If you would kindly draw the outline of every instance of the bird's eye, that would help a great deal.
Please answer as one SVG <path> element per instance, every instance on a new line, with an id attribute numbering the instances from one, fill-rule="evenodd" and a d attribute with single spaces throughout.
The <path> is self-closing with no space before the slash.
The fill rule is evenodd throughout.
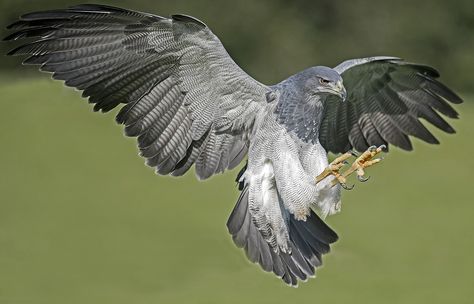
<path id="1" fill-rule="evenodd" d="M 323 78 L 319 78 L 319 83 L 323 85 L 327 85 L 330 81 Z"/>

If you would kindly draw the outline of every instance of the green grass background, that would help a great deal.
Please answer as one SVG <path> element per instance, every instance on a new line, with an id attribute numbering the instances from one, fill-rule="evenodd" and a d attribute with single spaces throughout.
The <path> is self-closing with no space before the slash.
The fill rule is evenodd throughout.
<path id="1" fill-rule="evenodd" d="M 281 281 L 247 261 L 242 250 L 235 248 L 226 230 L 225 223 L 238 195 L 234 179 L 236 172 L 230 172 L 199 183 L 191 172 L 183 178 L 157 177 L 138 155 L 134 139 L 124 138 L 121 128 L 113 122 L 114 114 L 91 113 L 91 108 L 78 93 L 46 78 L 15 81 L 3 77 L 0 88 L 0 303 L 102 303 L 354 303 L 473 303 L 474 240 L 474 183 L 472 179 L 474 144 L 474 105 L 471 100 L 457 107 L 462 120 L 452 122 L 458 133 L 454 136 L 437 133 L 442 143 L 439 147 L 416 142 L 415 152 L 409 153 L 393 149 L 381 165 L 368 171 L 372 178 L 367 184 L 357 184 L 353 191 L 343 193 L 343 212 L 326 220 L 341 235 L 316 277 L 296 289 L 285 286 Z"/>

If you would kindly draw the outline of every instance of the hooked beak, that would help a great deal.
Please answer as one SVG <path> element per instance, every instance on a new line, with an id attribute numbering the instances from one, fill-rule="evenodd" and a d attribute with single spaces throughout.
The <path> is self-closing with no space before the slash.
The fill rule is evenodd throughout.
<path id="1" fill-rule="evenodd" d="M 335 86 L 335 91 L 336 95 L 338 95 L 342 100 L 344 102 L 346 101 L 347 93 L 345 87 L 343 85 L 342 81 L 338 81 Z"/>
<path id="2" fill-rule="evenodd" d="M 330 86 L 323 88 L 320 89 L 320 92 L 326 92 L 324 93 L 335 95 L 341 98 L 342 102 L 345 102 L 347 95 L 347 93 L 345 88 L 343 85 L 342 81 L 338 81 L 336 84 L 332 83 Z"/>

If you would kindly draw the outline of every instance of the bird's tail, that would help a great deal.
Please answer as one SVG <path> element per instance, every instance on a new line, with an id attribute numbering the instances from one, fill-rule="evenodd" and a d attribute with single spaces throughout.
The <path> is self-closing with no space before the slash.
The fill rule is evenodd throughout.
<path id="1" fill-rule="evenodd" d="M 235 244 L 240 248 L 244 248 L 247 256 L 250 261 L 260 264 L 263 270 L 274 273 L 286 283 L 293 286 L 297 285 L 299 279 L 304 281 L 309 277 L 314 277 L 315 273 L 315 268 L 322 264 L 322 255 L 329 252 L 331 243 L 335 242 L 338 238 L 337 234 L 329 227 L 312 211 L 305 221 L 296 220 L 292 214 L 288 222 L 289 240 L 291 252 L 284 252 L 281 250 L 275 250 L 264 238 L 262 234 L 257 228 L 252 217 L 249 207 L 249 186 L 239 180 L 246 168 L 243 168 L 237 179 L 239 182 L 240 196 L 227 222 L 227 226 Z"/>

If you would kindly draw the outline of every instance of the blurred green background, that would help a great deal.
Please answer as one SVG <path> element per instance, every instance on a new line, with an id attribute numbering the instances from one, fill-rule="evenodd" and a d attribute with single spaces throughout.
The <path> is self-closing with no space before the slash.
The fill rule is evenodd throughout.
<path id="1" fill-rule="evenodd" d="M 317 64 L 334 65 L 347 58 L 380 54 L 393 55 L 435 66 L 441 71 L 443 80 L 462 95 L 467 102 L 457 107 L 462 119 L 451 122 L 458 132 L 454 137 L 436 132 L 442 144 L 434 147 L 415 140 L 415 152 L 409 153 L 393 149 L 381 165 L 370 170 L 371 182 L 357 185 L 354 191 L 344 193 L 342 213 L 326 220 L 341 236 L 315 278 L 293 290 L 246 260 L 242 251 L 235 248 L 224 225 L 238 195 L 234 181 L 235 171 L 199 183 L 191 172 L 183 178 L 159 177 L 142 164 L 133 139 L 123 137 L 121 127 L 113 124 L 114 113 L 105 114 L 91 113 L 91 107 L 74 91 L 26 67 L 18 67 L 18 59 L 3 57 L 0 62 L 0 291 L 0 303 L 287 303 L 471 303 L 474 296 L 473 189 L 471 176 L 474 166 L 471 154 L 474 149 L 474 95 L 472 83 L 474 39 L 474 3 L 470 1 L 419 1 L 415 2 L 327 1 L 152 1 L 136 0 L 101 2 L 167 15 L 178 12 L 193 15 L 205 21 L 221 39 L 236 61 L 255 77 L 265 83 L 274 83 L 306 67 Z M 4 1 L 0 1 L 0 21 L 2 28 L 20 14 L 33 10 L 73 5 L 75 1 Z M 0 49 L 3 54 L 13 45 L 2 43 Z"/>

